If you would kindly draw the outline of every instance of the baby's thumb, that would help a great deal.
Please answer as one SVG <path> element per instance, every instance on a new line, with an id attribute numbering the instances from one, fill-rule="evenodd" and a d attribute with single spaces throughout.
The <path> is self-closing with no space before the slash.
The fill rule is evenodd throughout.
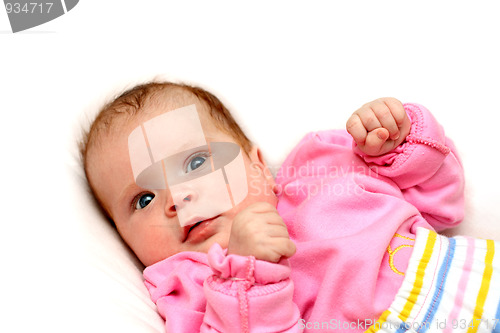
<path id="1" fill-rule="evenodd" d="M 365 146 L 369 149 L 372 154 L 377 154 L 380 150 L 385 142 L 386 142 L 390 135 L 388 130 L 384 128 L 378 128 L 368 133 L 367 138 L 366 136 Z"/>

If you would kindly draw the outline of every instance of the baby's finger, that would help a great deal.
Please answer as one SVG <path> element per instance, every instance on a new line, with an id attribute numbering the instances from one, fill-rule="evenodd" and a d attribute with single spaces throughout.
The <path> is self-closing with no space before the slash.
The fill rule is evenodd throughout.
<path id="1" fill-rule="evenodd" d="M 381 126 L 388 130 L 390 138 L 393 140 L 398 140 L 400 133 L 397 122 L 392 113 L 390 108 L 383 102 L 374 104 L 372 107 L 373 111 L 377 117 L 377 118 L 381 124 Z"/>
<path id="2" fill-rule="evenodd" d="M 268 229 L 267 230 L 267 234 L 271 237 L 289 238 L 289 234 L 287 228 L 284 224 L 282 225 L 275 224 L 273 225 L 269 225 Z"/>
<path id="3" fill-rule="evenodd" d="M 399 128 L 400 127 L 401 127 L 407 117 L 407 115 L 403 105 L 400 101 L 394 98 L 385 98 L 384 102 L 390 110 Z"/>
<path id="4" fill-rule="evenodd" d="M 272 247 L 275 254 L 278 254 L 273 258 L 273 262 L 277 262 L 282 258 L 280 257 L 284 257 L 288 258 L 294 255 L 296 251 L 296 247 L 295 245 L 291 240 L 287 239 L 281 239 L 275 238 L 273 243 L 274 243 Z"/>
<path id="5" fill-rule="evenodd" d="M 377 156 L 380 152 L 382 147 L 389 137 L 389 133 L 387 129 L 383 128 L 380 128 L 375 130 L 368 133 L 364 148 L 365 153 L 372 156 Z"/>
<path id="6" fill-rule="evenodd" d="M 367 132 L 360 118 L 357 114 L 353 114 L 348 120 L 346 124 L 346 129 L 348 132 L 353 138 L 356 143 L 360 145 L 364 144 L 367 134 Z"/>
<path id="7" fill-rule="evenodd" d="M 282 256 L 289 258 L 293 256 L 296 252 L 296 246 L 292 241 L 288 239 L 286 242 L 285 249 L 282 253 Z"/>
<path id="8" fill-rule="evenodd" d="M 362 108 L 355 112 L 359 117 L 363 125 L 368 132 L 373 131 L 374 129 L 382 127 L 382 126 L 377 116 L 371 106 L 372 105 L 367 105 L 362 107 Z"/>

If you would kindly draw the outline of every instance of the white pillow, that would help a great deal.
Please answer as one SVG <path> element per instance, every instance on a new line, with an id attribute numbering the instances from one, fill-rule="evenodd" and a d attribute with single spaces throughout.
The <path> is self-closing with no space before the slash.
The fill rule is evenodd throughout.
<path id="1" fill-rule="evenodd" d="M 79 237 L 83 244 L 82 251 L 81 265 L 78 278 L 79 287 L 85 300 L 82 305 L 80 318 L 84 322 L 78 327 L 83 332 L 164 332 L 164 322 L 157 312 L 155 304 L 150 300 L 149 294 L 143 282 L 142 274 L 143 266 L 140 262 L 121 239 L 116 230 L 103 215 L 93 199 L 86 183 L 83 171 L 77 157 L 74 151 L 72 163 L 67 165 L 69 170 L 69 182 L 72 184 Z"/>

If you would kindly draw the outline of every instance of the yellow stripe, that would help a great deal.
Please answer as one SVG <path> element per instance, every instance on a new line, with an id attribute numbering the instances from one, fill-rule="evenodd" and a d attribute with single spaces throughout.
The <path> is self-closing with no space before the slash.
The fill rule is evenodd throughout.
<path id="1" fill-rule="evenodd" d="M 477 298 L 472 321 L 473 325 L 469 326 L 468 333 L 477 332 L 479 325 L 480 321 L 479 321 L 482 317 L 484 306 L 490 285 L 490 281 L 492 276 L 493 268 L 492 264 L 494 255 L 494 240 L 486 240 L 487 244 L 487 250 L 485 260 L 485 267 L 482 280 L 480 289 Z"/>
<path id="2" fill-rule="evenodd" d="M 423 255 L 419 263 L 418 268 L 416 274 L 414 285 L 405 305 L 402 310 L 399 317 L 403 322 L 407 321 L 411 313 L 411 311 L 416 302 L 421 290 L 425 273 L 426 267 L 430 260 L 436 240 L 437 236 L 436 232 L 429 231 L 429 233 Z"/>
<path id="3" fill-rule="evenodd" d="M 365 331 L 366 332 L 374 333 L 380 330 L 384 322 L 385 323 L 386 322 L 388 317 L 391 313 L 388 309 L 381 314 L 381 315 L 378 320 Z"/>

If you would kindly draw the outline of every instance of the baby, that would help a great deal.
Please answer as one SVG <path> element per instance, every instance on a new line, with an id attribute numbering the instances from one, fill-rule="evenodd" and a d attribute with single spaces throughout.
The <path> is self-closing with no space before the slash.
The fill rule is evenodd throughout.
<path id="1" fill-rule="evenodd" d="M 402 104 L 394 98 L 383 98 L 364 105 L 349 118 L 346 131 L 327 131 L 308 134 L 289 155 L 274 180 L 258 148 L 251 143 L 225 107 L 215 96 L 200 88 L 164 82 L 141 85 L 126 92 L 103 108 L 92 125 L 83 146 L 82 155 L 87 179 L 96 199 L 123 239 L 146 267 L 144 271 L 145 283 L 170 332 L 218 331 L 223 332 L 295 332 L 311 329 L 323 330 L 334 329 L 361 331 L 440 330 L 450 331 L 486 329 L 492 332 L 500 315 L 500 258 L 494 254 L 498 243 L 464 237 L 446 238 L 433 232 L 457 225 L 463 218 L 463 171 L 454 147 L 432 115 L 422 105 Z M 226 155 L 215 147 L 221 141 L 241 148 L 241 168 L 249 191 L 238 201 L 227 169 L 223 173 L 232 204 L 227 209 L 212 200 L 214 214 L 195 220 L 182 218 L 183 205 L 193 204 L 197 200 L 191 192 L 174 193 L 174 178 L 200 172 L 214 157 Z M 163 119 L 178 119 L 163 132 L 178 133 L 166 145 L 184 147 L 196 141 L 191 131 L 184 131 L 184 118 L 169 117 L 187 109 L 196 111 L 188 126 L 200 124 L 209 152 L 192 154 L 183 161 L 183 172 L 170 172 L 167 161 L 163 166 L 165 188 L 151 187 L 140 181 L 140 150 L 135 150 L 134 132 L 151 140 L 151 125 Z M 144 143 L 146 160 L 153 155 L 154 141 Z"/>

